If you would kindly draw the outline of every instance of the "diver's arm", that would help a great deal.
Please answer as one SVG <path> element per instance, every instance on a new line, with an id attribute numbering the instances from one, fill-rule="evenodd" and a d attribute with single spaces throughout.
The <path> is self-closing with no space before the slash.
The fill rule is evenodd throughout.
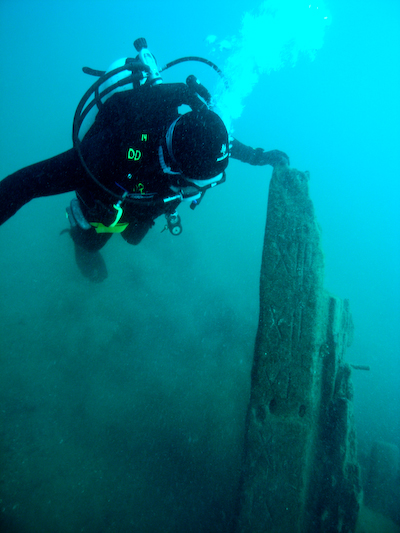
<path id="1" fill-rule="evenodd" d="M 47 160 L 32 165 L 24 168 L 12 174 L 0 181 L 0 225 L 2 224 L 12 216 L 24 205 L 34 198 L 55 195 L 72 191 L 82 186 L 85 182 L 86 176 L 75 149 L 72 149 L 59 155 Z"/>
<path id="2" fill-rule="evenodd" d="M 261 148 L 254 149 L 249 146 L 247 146 L 235 139 L 233 139 L 230 146 L 230 154 L 232 158 L 237 159 L 243 162 L 258 166 L 269 165 L 273 166 L 281 164 L 282 165 L 290 165 L 289 158 L 284 152 L 277 150 L 265 151 Z"/>

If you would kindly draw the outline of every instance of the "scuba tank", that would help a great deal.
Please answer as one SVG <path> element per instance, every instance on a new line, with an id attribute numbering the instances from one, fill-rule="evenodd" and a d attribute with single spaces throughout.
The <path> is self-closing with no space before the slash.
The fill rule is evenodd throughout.
<path id="1" fill-rule="evenodd" d="M 82 67 L 83 72 L 99 78 L 86 92 L 79 103 L 75 113 L 73 127 L 73 142 L 79 153 L 79 145 L 94 122 L 99 109 L 111 96 L 118 92 L 132 90 L 145 83 L 152 85 L 163 83 L 160 73 L 182 62 L 193 61 L 201 62 L 209 66 L 214 70 L 227 82 L 221 70 L 212 62 L 199 56 L 189 56 L 177 59 L 166 64 L 163 68 L 159 70 L 154 55 L 148 50 L 146 38 L 139 38 L 133 42 L 138 54 L 135 58 L 121 58 L 112 63 L 106 71 L 96 70 L 89 67 Z M 191 74 L 186 81 L 189 88 L 209 105 L 211 101 L 211 96 L 207 89 Z"/>
<path id="2" fill-rule="evenodd" d="M 135 58 L 122 58 L 115 61 L 111 64 L 107 71 L 96 71 L 87 67 L 83 67 L 83 72 L 92 75 L 99 76 L 99 81 L 103 81 L 89 97 L 91 101 L 97 103 L 86 112 L 79 129 L 79 140 L 82 141 L 84 137 L 94 123 L 96 116 L 101 105 L 117 92 L 132 90 L 136 87 L 146 82 L 152 85 L 156 85 L 163 82 L 162 81 L 155 58 L 148 49 L 146 39 L 140 38 L 133 42 L 138 54 Z"/>

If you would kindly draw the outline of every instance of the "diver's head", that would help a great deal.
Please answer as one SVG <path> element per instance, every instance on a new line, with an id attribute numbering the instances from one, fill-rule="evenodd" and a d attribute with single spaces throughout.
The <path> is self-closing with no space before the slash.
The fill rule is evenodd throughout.
<path id="1" fill-rule="evenodd" d="M 172 123 L 168 130 L 166 137 L 167 150 L 173 165 L 188 181 L 199 182 L 208 182 L 220 179 L 229 162 L 229 139 L 227 130 L 221 118 L 215 113 L 207 109 L 202 109 L 185 113 Z"/>

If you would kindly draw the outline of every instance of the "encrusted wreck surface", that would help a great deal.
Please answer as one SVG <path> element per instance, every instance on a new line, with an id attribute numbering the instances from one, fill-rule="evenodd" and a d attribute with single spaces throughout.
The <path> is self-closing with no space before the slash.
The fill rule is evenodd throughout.
<path id="1" fill-rule="evenodd" d="M 245 447 L 236 533 L 272 533 L 353 532 L 355 527 L 359 505 L 360 487 L 352 409 L 352 391 L 349 366 L 343 362 L 343 354 L 351 341 L 353 328 L 348 301 L 332 297 L 323 288 L 324 266 L 320 234 L 308 190 L 308 174 L 286 167 L 274 169 L 270 187 L 267 219 L 260 280 L 260 314 L 252 373 L 251 397 L 248 410 Z"/>

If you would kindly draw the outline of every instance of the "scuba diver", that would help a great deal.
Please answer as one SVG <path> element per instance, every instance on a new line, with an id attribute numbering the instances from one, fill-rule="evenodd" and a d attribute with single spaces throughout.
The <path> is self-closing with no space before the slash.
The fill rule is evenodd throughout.
<path id="1" fill-rule="evenodd" d="M 35 198 L 76 191 L 76 196 L 66 210 L 71 229 L 67 230 L 73 239 L 77 264 L 84 276 L 95 282 L 103 281 L 107 276 L 106 266 L 99 251 L 114 233 L 120 233 L 129 244 L 138 244 L 162 214 L 166 217 L 166 229 L 176 236 L 182 232 L 181 220 L 176 210 L 180 202 L 189 202 L 192 209 L 199 205 L 206 191 L 224 182 L 226 170 L 230 157 L 254 165 L 289 165 L 289 156 L 278 150 L 266 151 L 249 147 L 230 137 L 222 119 L 211 108 L 211 94 L 192 74 L 184 83 L 163 83 L 160 72 L 182 61 L 200 61 L 209 65 L 222 76 L 222 72 L 210 61 L 197 57 L 186 57 L 173 61 L 160 70 L 143 37 L 133 42 L 138 56 L 118 60 L 105 72 L 84 67 L 83 72 L 99 77 L 83 97 L 76 110 L 73 126 L 73 148 L 52 158 L 21 169 L 0 181 L 0 225 L 12 216 L 25 204 Z M 181 115 L 177 109 L 184 104 L 191 109 Z"/>

